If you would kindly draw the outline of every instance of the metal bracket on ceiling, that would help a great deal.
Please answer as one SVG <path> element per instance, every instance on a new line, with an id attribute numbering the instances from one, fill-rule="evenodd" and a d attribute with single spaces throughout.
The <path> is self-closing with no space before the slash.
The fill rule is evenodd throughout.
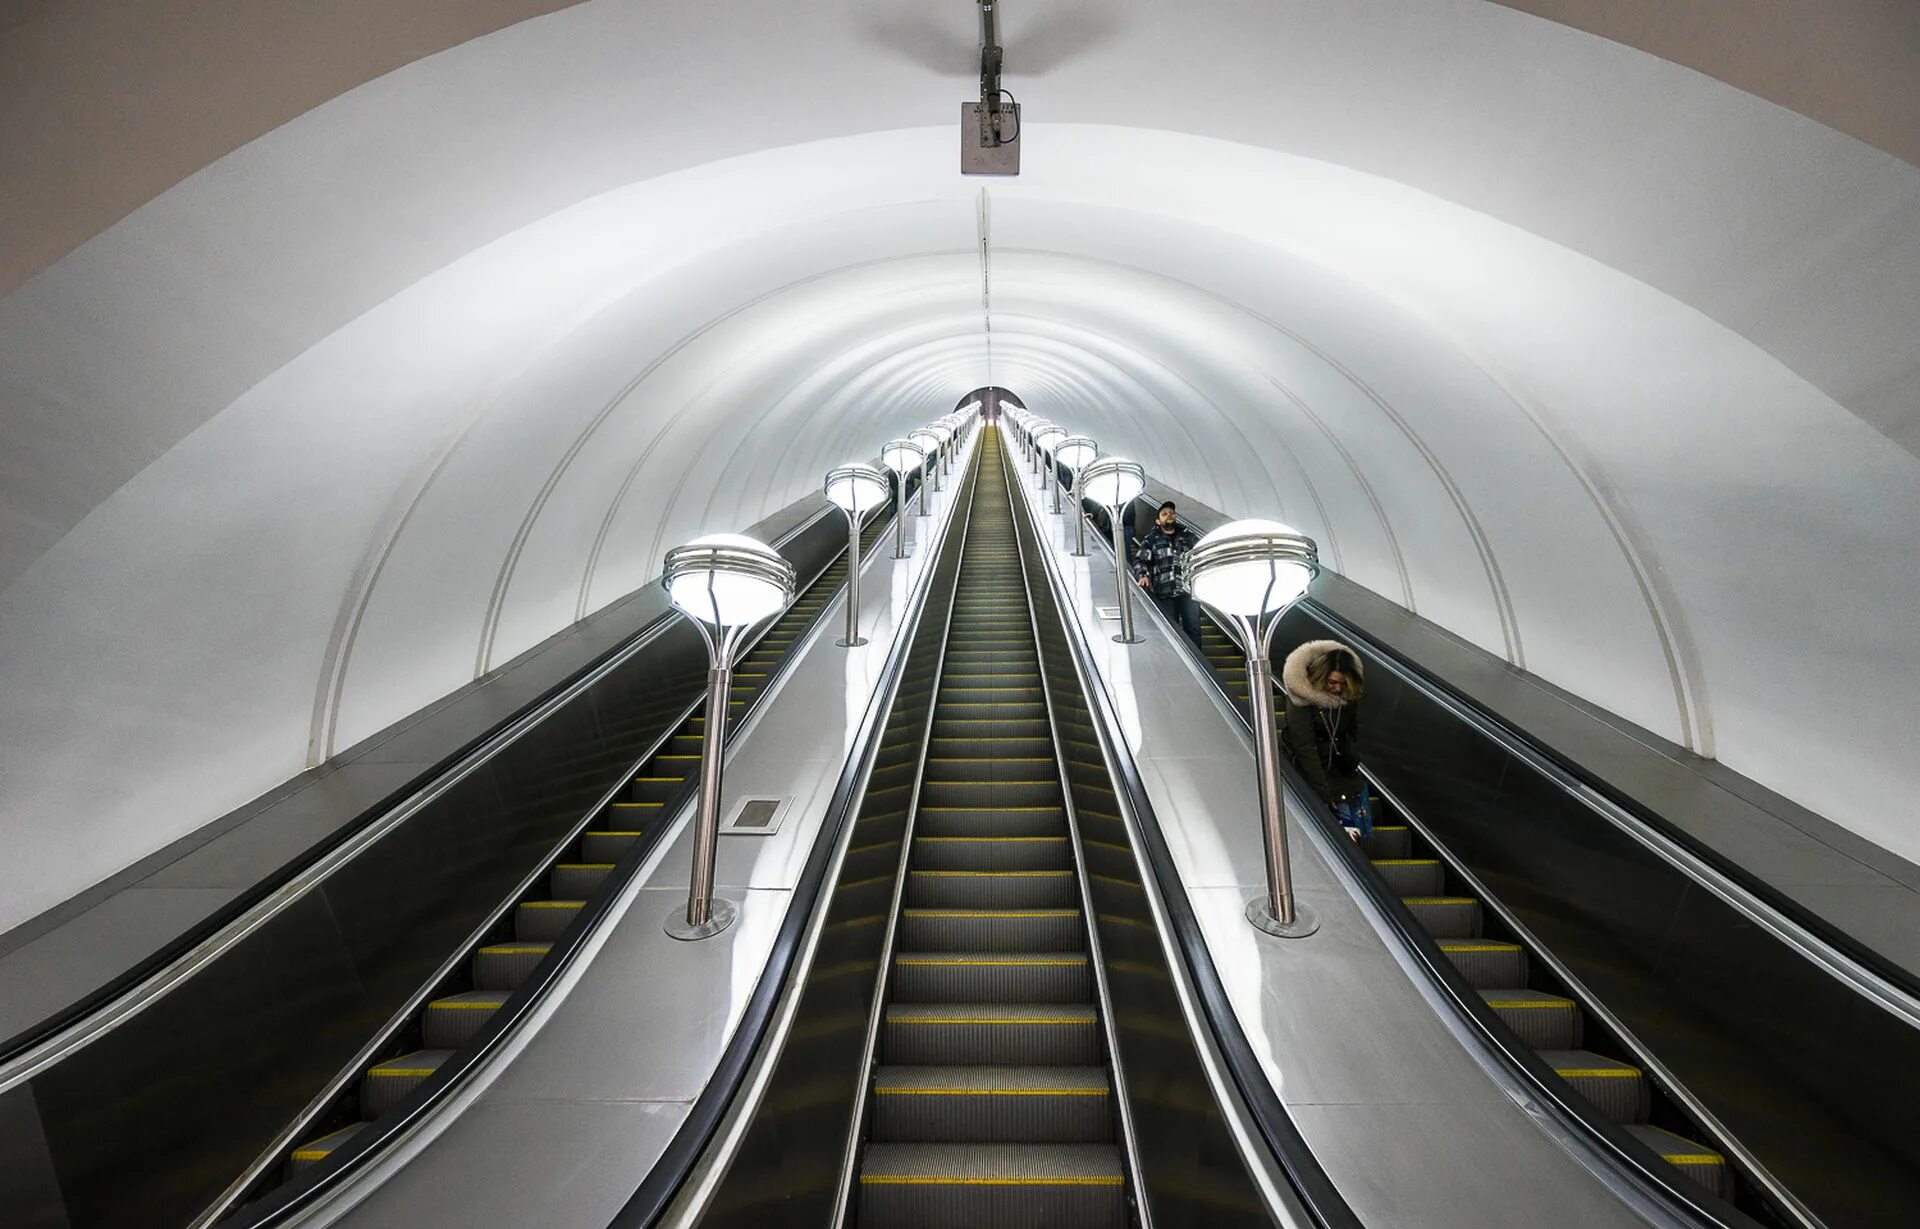
<path id="1" fill-rule="evenodd" d="M 1019 170 L 1020 107 L 1002 87 L 1001 76 L 1004 54 L 998 38 L 995 9 L 998 0 L 978 0 L 981 17 L 979 102 L 962 104 L 962 174 L 1017 175 Z"/>

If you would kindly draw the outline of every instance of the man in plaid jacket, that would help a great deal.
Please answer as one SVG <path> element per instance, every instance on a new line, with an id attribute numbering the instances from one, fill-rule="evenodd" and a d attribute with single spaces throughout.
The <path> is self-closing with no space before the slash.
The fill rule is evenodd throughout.
<path id="1" fill-rule="evenodd" d="M 1131 566 L 1132 574 L 1172 622 L 1177 623 L 1197 648 L 1201 645 L 1200 611 L 1180 577 L 1179 561 L 1198 541 L 1197 535 L 1177 521 L 1175 502 L 1167 501 L 1160 506 L 1155 522 L 1136 543 Z"/>

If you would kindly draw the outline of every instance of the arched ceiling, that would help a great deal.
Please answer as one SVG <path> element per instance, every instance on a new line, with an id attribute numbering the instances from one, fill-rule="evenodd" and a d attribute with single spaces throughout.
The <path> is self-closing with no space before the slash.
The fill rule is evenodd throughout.
<path id="1" fill-rule="evenodd" d="M 899 6 L 671 5 L 598 1 L 498 30 L 368 82 L 222 157 L 0 299 L 0 409 L 14 445 L 0 464 L 0 819 L 18 856 L 0 874 L 0 930 L 500 664 L 657 573 L 663 549 L 698 531 L 739 528 L 815 489 L 821 472 L 993 382 L 1223 509 L 1287 517 L 1320 539 L 1339 571 L 1486 649 L 1916 857 L 1904 715 L 1920 674 L 1920 646 L 1895 617 L 1920 591 L 1920 173 L 1908 163 L 1694 72 L 1561 25 L 1478 1 L 1067 6 L 1044 72 L 1017 87 L 1028 112 L 1022 177 L 986 185 L 957 176 L 955 114 L 970 72 L 921 66 Z M 1850 715 L 1819 729 L 1794 717 L 1815 679 Z"/>

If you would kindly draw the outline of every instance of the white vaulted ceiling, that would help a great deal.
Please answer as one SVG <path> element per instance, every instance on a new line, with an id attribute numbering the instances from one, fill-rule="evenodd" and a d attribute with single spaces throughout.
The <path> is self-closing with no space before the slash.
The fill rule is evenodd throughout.
<path id="1" fill-rule="evenodd" d="M 0 299 L 0 831 L 3 930 L 507 660 L 657 574 L 663 550 L 700 531 L 738 529 L 814 490 L 825 468 L 937 414 L 989 381 L 1224 510 L 1284 517 L 1316 536 L 1338 571 L 1517 665 L 1753 778 L 1910 857 L 1920 857 L 1908 710 L 1920 684 L 1920 459 L 1920 172 L 1911 164 L 1695 72 L 1606 40 L 1478 0 L 1060 5 L 1029 19 L 1039 61 L 1021 78 L 1021 11 L 1008 6 L 1009 80 L 1028 112 L 1022 177 L 986 185 L 957 176 L 956 106 L 971 87 L 971 6 L 708 4 L 598 0 L 505 28 L 369 81 L 206 166 Z"/>

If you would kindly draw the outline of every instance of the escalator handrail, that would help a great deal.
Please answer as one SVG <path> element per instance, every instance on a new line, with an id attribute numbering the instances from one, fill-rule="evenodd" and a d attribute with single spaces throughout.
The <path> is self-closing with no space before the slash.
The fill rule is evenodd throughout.
<path id="1" fill-rule="evenodd" d="M 468 1040 L 395 1106 L 371 1121 L 305 1177 L 275 1187 L 220 1222 L 235 1229 L 265 1229 L 284 1224 L 332 1192 L 423 1121 L 516 1033 L 592 940 L 630 883 L 674 825 L 666 822 L 625 851 L 567 929 L 529 976 Z M 737 727 L 730 717 L 723 738 L 730 745 L 762 698 L 771 694 L 796 657 L 790 653 L 775 665 Z M 487 919 L 482 931 L 501 921 L 547 871 L 557 854 L 543 860 Z M 622 778 L 622 783 L 671 739 L 677 729 L 706 703 L 704 694 L 692 700 Z M 256 1187 L 272 1161 L 282 1152 L 279 1139 L 229 1194 Z M 463 944 L 416 998 L 423 999 L 472 953 L 473 943 Z M 362 1070 L 365 1053 L 345 1068 L 315 1105 L 325 1105 Z M 555 847 L 558 852 L 571 845 L 611 799 L 607 798 L 586 809 L 581 819 Z M 412 1001 L 377 1033 L 376 1042 L 391 1039 L 418 1011 L 418 1001 Z M 795 592 L 804 594 L 845 552 L 831 554 Z M 770 616 L 754 635 L 755 642 L 780 621 L 778 615 Z M 869 523 L 885 525 L 883 504 Z M 223 1209 L 216 1205 L 214 1217 L 202 1216 L 200 1223 L 211 1223 Z M 813 516 L 794 533 L 818 522 Z M 297 1121 L 311 1120 L 311 1109 Z"/>
<path id="2" fill-rule="evenodd" d="M 1361 892 L 1390 931 L 1392 940 L 1411 956 L 1429 984 L 1489 1060 L 1536 1101 L 1563 1131 L 1586 1144 L 1593 1159 L 1613 1171 L 1641 1196 L 1698 1229 L 1765 1229 L 1758 1221 L 1671 1171 L 1651 1149 L 1614 1124 L 1565 1083 L 1495 1014 L 1371 866 L 1357 845 L 1343 836 L 1323 843 L 1323 851 L 1342 861 L 1350 889 Z M 1284 754 L 1277 763 L 1295 808 L 1323 833 L 1340 831 L 1339 821 Z M 1197 672 L 1238 719 L 1236 727 L 1252 742 L 1252 722 L 1203 662 L 1195 661 Z M 1156 607 L 1151 615 L 1174 646 L 1192 661 L 1198 655 Z"/>
<path id="3" fill-rule="evenodd" d="M 328 877 L 562 709 L 573 699 L 660 637 L 686 616 L 668 609 L 556 683 L 511 716 L 502 719 L 371 808 L 323 838 L 133 966 L 73 1002 L 0 1043 L 0 1093 L 58 1062 L 185 982 L 280 911 L 308 894 Z M 772 545 L 783 546 L 839 510 L 829 504 L 779 536 Z"/>
<path id="4" fill-rule="evenodd" d="M 911 593 L 902 626 L 873 684 L 874 690 L 810 851 L 769 949 L 765 965 L 714 1070 L 664 1150 L 610 1223 L 608 1229 L 645 1229 L 660 1222 L 707 1149 L 754 1062 L 789 983 L 840 843 L 839 836 L 855 814 L 929 593 L 939 567 L 940 553 L 933 555 Z M 961 495 L 968 490 L 980 453 L 971 453 L 962 481 L 951 488 Z M 946 523 L 938 551 L 943 553 L 960 518 L 957 511 Z"/>
<path id="5" fill-rule="evenodd" d="M 1064 613 L 1071 608 L 1072 589 L 1061 576 L 1051 550 L 1041 540 L 1038 551 L 1061 613 L 1068 649 L 1122 802 L 1134 819 L 1142 850 L 1171 928 L 1177 955 L 1184 965 L 1197 1002 L 1233 1082 L 1267 1146 L 1310 1216 L 1321 1229 L 1357 1229 L 1362 1223 L 1327 1174 L 1268 1079 L 1232 1005 L 1126 739 L 1124 727 L 1078 620 Z M 1014 501 L 1031 518 L 1032 510 L 1022 498 Z"/>

